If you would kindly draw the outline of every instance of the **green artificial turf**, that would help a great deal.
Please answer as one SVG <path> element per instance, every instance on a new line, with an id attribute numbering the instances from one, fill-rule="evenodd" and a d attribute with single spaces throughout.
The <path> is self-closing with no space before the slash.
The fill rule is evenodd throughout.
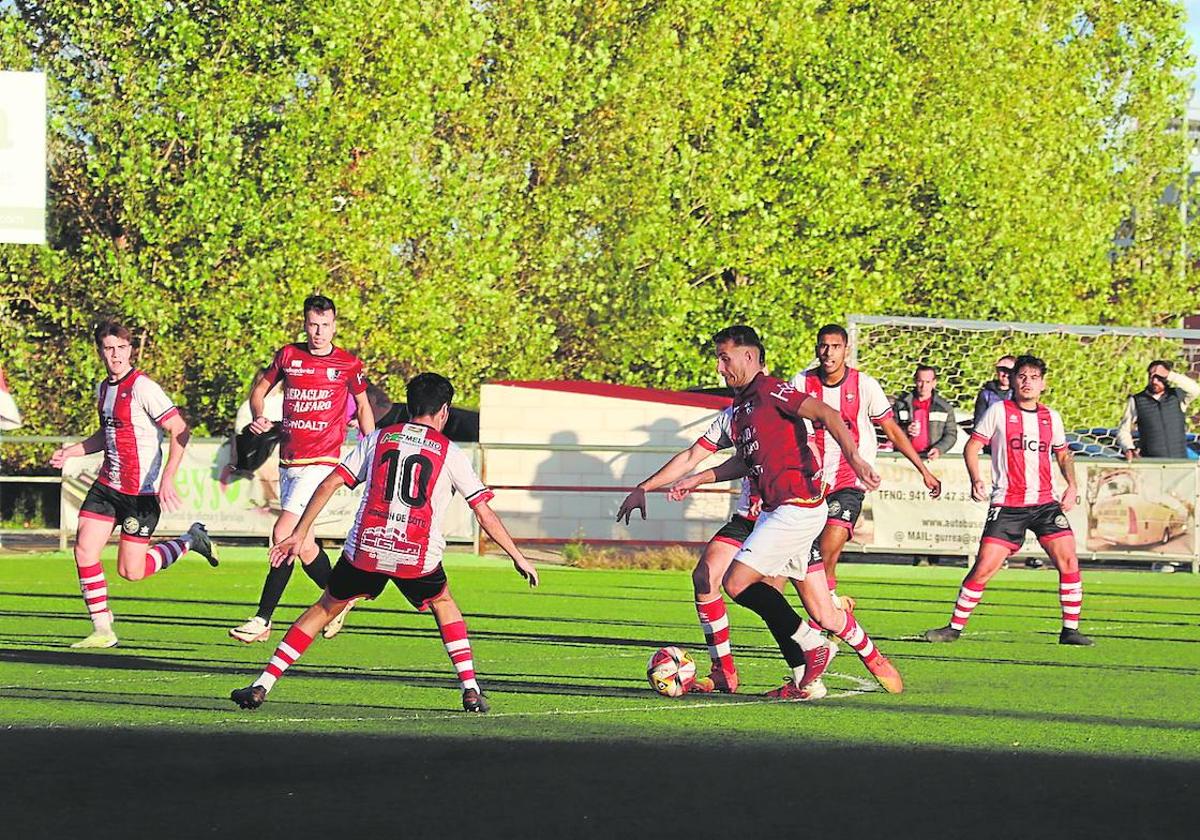
<path id="1" fill-rule="evenodd" d="M 264 549 L 227 549 L 216 571 L 194 556 L 152 579 L 131 584 L 117 577 L 111 553 L 104 560 L 121 644 L 107 651 L 73 651 L 67 646 L 90 631 L 69 555 L 0 556 L 0 722 L 18 728 L 210 730 L 217 727 L 277 734 L 334 732 L 551 741 L 769 741 L 838 744 L 1199 759 L 1200 580 L 1189 574 L 1086 572 L 1082 630 L 1097 641 L 1093 649 L 1058 646 L 1057 576 L 1051 571 L 1007 570 L 995 577 L 961 641 L 935 646 L 917 640 L 922 630 L 946 623 L 964 570 L 956 568 L 842 564 L 838 589 L 858 599 L 858 619 L 902 672 L 908 688 L 899 696 L 884 695 L 845 645 L 826 678 L 830 697 L 808 704 L 768 702 L 754 696 L 781 683 L 786 668 L 757 617 L 731 603 L 732 642 L 743 683 L 737 696 L 692 695 L 672 701 L 653 695 L 643 678 L 646 659 L 660 645 L 677 644 L 691 650 L 703 672 L 709 663 L 693 609 L 688 573 L 542 568 L 542 587 L 531 592 L 506 561 L 457 555 L 446 560 L 452 589 L 467 618 L 479 679 L 492 700 L 492 714 L 485 717 L 462 714 L 457 685 L 431 616 L 416 613 L 394 589 L 352 611 L 341 637 L 316 641 L 255 713 L 239 710 L 227 699 L 230 691 L 254 680 L 287 626 L 318 593 L 305 575 L 294 574 L 269 644 L 244 645 L 229 638 L 226 631 L 254 612 L 265 566 Z"/>

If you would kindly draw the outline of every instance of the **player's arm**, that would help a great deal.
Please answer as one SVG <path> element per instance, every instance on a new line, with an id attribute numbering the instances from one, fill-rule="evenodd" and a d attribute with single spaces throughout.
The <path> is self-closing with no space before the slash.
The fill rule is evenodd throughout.
<path id="1" fill-rule="evenodd" d="M 971 486 L 971 497 L 976 501 L 982 502 L 988 499 L 987 488 L 981 477 L 979 457 L 985 444 L 981 438 L 972 433 L 965 446 L 963 453 L 964 460 L 968 473 Z"/>
<path id="2" fill-rule="evenodd" d="M 480 526 L 491 540 L 501 547 L 512 560 L 515 568 L 520 575 L 529 582 L 530 587 L 536 587 L 540 583 L 537 571 L 533 564 L 525 558 L 511 537 L 499 516 L 491 509 L 487 502 L 483 501 L 473 507 L 474 514 Z"/>
<path id="3" fill-rule="evenodd" d="M 796 416 L 821 424 L 831 434 L 857 476 L 869 490 L 877 489 L 880 483 L 879 475 L 862 457 L 848 428 L 838 412 L 820 400 L 807 398 L 797 405 L 795 412 Z"/>
<path id="4" fill-rule="evenodd" d="M 1070 511 L 1076 504 L 1078 494 L 1074 464 L 1073 455 L 1068 447 L 1063 446 L 1054 453 L 1059 469 L 1067 483 L 1066 487 L 1060 499 L 1060 504 L 1064 512 Z"/>
<path id="5" fill-rule="evenodd" d="M 253 388 L 249 397 L 251 413 L 253 419 L 249 427 L 254 434 L 261 434 L 269 430 L 273 424 L 265 415 L 265 398 L 277 382 L 269 375 L 262 378 Z"/>
<path id="6" fill-rule="evenodd" d="M 688 476 L 676 482 L 671 487 L 667 497 L 672 501 L 680 501 L 684 498 L 695 488 L 707 484 L 736 480 L 749 475 L 750 467 L 740 456 L 734 455 L 719 466 L 701 471 Z"/>
<path id="7" fill-rule="evenodd" d="M 61 469 L 69 458 L 79 457 L 101 451 L 103 449 L 105 437 L 102 427 L 82 441 L 62 446 L 52 454 L 49 464 L 53 469 Z"/>
<path id="8" fill-rule="evenodd" d="M 273 546 L 269 552 L 271 566 L 281 566 L 284 562 L 292 563 L 298 554 L 305 535 L 309 533 L 320 513 L 337 490 L 346 484 L 346 478 L 340 469 L 335 469 L 317 486 L 302 515 L 290 535 Z"/>
<path id="9" fill-rule="evenodd" d="M 1136 424 L 1136 406 L 1134 397 L 1130 396 L 1127 400 L 1125 409 L 1117 429 L 1116 438 L 1126 460 L 1131 460 L 1138 455 L 1132 436 L 1132 431 Z"/>
<path id="10" fill-rule="evenodd" d="M 942 489 L 940 480 L 930 471 L 913 446 L 909 437 L 900 427 L 892 416 L 887 416 L 876 422 L 893 445 L 919 472 L 932 498 L 939 497 Z"/>
<path id="11" fill-rule="evenodd" d="M 713 451 L 703 446 L 702 438 L 687 449 L 676 454 L 664 465 L 649 477 L 640 482 L 628 495 L 621 504 L 616 517 L 617 521 L 623 520 L 627 526 L 634 510 L 640 510 L 642 519 L 646 520 L 646 493 L 673 483 L 684 476 L 711 455 Z"/>
<path id="12" fill-rule="evenodd" d="M 375 427 L 374 415 L 364 390 L 354 395 L 354 399 L 356 404 L 356 416 L 359 427 L 359 434 L 363 436 L 369 435 L 374 431 Z"/>
<path id="13" fill-rule="evenodd" d="M 159 501 L 163 509 L 170 511 L 178 510 L 182 505 L 175 486 L 174 478 L 181 463 L 185 448 L 190 439 L 190 430 L 183 418 L 177 411 L 173 411 L 169 416 L 160 421 L 159 425 L 168 437 L 168 456 L 163 469 L 158 495 Z"/>

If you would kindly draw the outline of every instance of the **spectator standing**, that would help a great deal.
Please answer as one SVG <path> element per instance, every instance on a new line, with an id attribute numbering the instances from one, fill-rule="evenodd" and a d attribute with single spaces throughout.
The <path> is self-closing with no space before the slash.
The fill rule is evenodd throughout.
<path id="1" fill-rule="evenodd" d="M 1117 440 L 1127 461 L 1137 457 L 1174 458 L 1187 458 L 1185 409 L 1200 393 L 1200 384 L 1183 374 L 1173 371 L 1171 361 L 1156 360 L 1147 365 L 1148 383 L 1143 390 L 1129 396 L 1117 433 Z M 1132 432 L 1136 425 L 1139 437 L 1135 448 Z"/>
<path id="2" fill-rule="evenodd" d="M 1007 354 L 998 360 L 995 368 L 996 378 L 984 384 L 977 397 L 974 406 L 972 428 L 978 426 L 987 410 L 996 402 L 1012 399 L 1013 395 L 1011 384 L 1011 379 L 1016 358 Z"/>
<path id="3" fill-rule="evenodd" d="M 937 374 L 932 366 L 922 364 L 915 369 L 913 389 L 898 396 L 894 402 L 893 407 L 898 422 L 905 430 L 915 449 L 922 459 L 933 460 L 948 452 L 955 445 L 958 430 L 953 406 L 936 392 Z"/>

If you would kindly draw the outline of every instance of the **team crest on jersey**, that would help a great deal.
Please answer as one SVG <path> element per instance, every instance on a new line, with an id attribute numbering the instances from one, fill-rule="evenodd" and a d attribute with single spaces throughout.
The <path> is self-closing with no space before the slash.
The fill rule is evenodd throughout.
<path id="1" fill-rule="evenodd" d="M 839 501 L 834 500 L 829 503 L 828 510 L 828 515 L 831 517 L 837 517 L 842 510 L 842 507 Z"/>
<path id="2" fill-rule="evenodd" d="M 341 375 L 341 371 L 336 369 L 331 368 L 327 368 L 326 373 L 329 380 L 337 380 Z"/>
<path id="3" fill-rule="evenodd" d="M 137 518 L 133 516 L 126 517 L 122 524 L 122 529 L 126 534 L 135 535 L 138 533 L 139 525 Z"/>
<path id="4" fill-rule="evenodd" d="M 853 402 L 856 395 L 852 392 L 846 392 L 846 398 L 847 402 Z"/>
<path id="5" fill-rule="evenodd" d="M 1054 524 L 1061 529 L 1065 529 L 1069 527 L 1069 522 L 1064 514 L 1061 513 L 1056 516 L 1054 520 Z"/>

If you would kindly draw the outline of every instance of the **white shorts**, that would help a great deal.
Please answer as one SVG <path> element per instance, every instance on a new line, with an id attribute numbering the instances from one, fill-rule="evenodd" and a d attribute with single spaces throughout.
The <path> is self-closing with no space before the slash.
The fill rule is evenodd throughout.
<path id="1" fill-rule="evenodd" d="M 803 581 L 807 570 L 812 545 L 824 529 L 828 515 L 826 504 L 813 507 L 785 505 L 760 515 L 750 535 L 734 559 L 748 566 L 766 577 L 784 576 Z"/>
<path id="2" fill-rule="evenodd" d="M 335 465 L 315 464 L 296 467 L 288 467 L 280 469 L 280 505 L 282 510 L 298 515 L 302 515 L 315 490 L 326 477 L 335 469 Z"/>

